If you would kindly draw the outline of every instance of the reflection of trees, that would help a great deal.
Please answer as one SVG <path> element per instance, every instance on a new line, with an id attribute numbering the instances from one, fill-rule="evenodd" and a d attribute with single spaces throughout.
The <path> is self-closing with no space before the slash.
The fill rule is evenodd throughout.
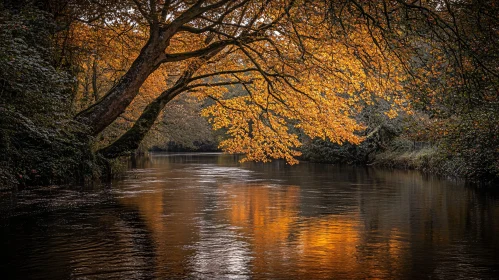
<path id="1" fill-rule="evenodd" d="M 367 276 L 386 276 L 399 269 L 403 265 L 401 261 L 405 249 L 401 241 L 391 238 L 384 242 L 367 239 L 364 233 L 365 229 L 359 219 L 358 213 L 347 213 L 305 218 L 300 216 L 300 188 L 296 186 L 285 187 L 281 186 L 255 185 L 247 186 L 233 185 L 225 188 L 230 202 L 230 207 L 227 213 L 230 223 L 238 228 L 247 236 L 251 236 L 251 245 L 254 257 L 252 261 L 253 271 L 256 275 L 263 276 L 270 271 L 274 271 L 280 275 L 285 276 L 289 273 L 289 277 L 329 278 L 333 275 L 340 277 Z M 399 233 L 394 230 L 388 233 L 389 237 L 396 237 Z"/>
<path id="2" fill-rule="evenodd" d="M 154 242 L 155 262 L 156 277 L 181 276 L 188 273 L 186 263 L 186 259 L 193 254 L 192 250 L 186 249 L 185 246 L 191 245 L 198 240 L 198 231 L 193 221 L 200 208 L 199 200 L 193 198 L 200 196 L 195 190 L 186 188 L 186 189 L 174 192 L 174 197 L 172 192 L 163 191 L 162 189 L 171 186 L 163 182 L 151 183 L 151 190 L 143 192 L 138 195 L 120 198 L 120 203 L 126 206 L 137 210 L 143 220 Z"/>
<path id="3" fill-rule="evenodd" d="M 65 279 L 75 277 L 165 278 L 201 277 L 215 279 L 233 276 L 246 276 L 265 279 L 279 277 L 287 279 L 354 278 L 423 279 L 429 277 L 443 279 L 470 278 L 486 279 L 495 277 L 492 273 L 497 270 L 499 255 L 499 220 L 499 205 L 497 199 L 486 193 L 482 193 L 414 172 L 358 169 L 347 167 L 304 165 L 291 167 L 283 165 L 251 165 L 246 169 L 237 168 L 237 163 L 228 159 L 226 165 L 217 162 L 221 156 L 190 156 L 183 157 L 153 157 L 141 163 L 149 168 L 131 172 L 114 190 L 120 198 L 89 207 L 78 207 L 48 214 L 15 217 L 10 220 L 13 235 L 1 230 L 0 247 L 0 256 L 10 260 L 0 264 L 0 268 L 12 272 L 18 279 L 35 278 Z M 34 271 L 48 262 L 50 266 Z"/>
<path id="4" fill-rule="evenodd" d="M 331 215 L 321 218 L 312 218 L 307 220 L 299 237 L 298 243 L 301 250 L 297 264 L 301 271 L 306 271 L 303 276 L 309 275 L 313 278 L 328 278 L 332 275 L 339 278 L 379 278 L 384 279 L 389 278 L 393 275 L 404 275 L 403 270 L 406 263 L 405 256 L 406 244 L 396 238 L 400 233 L 393 229 L 393 231 L 387 232 L 383 238 L 371 239 L 366 236 L 365 230 L 356 214 L 349 214 L 345 215 Z"/>
<path id="5" fill-rule="evenodd" d="M 409 246 L 404 254 L 413 264 L 413 270 L 409 273 L 417 278 L 433 275 L 438 278 L 457 278 L 465 276 L 482 278 L 484 271 L 476 268 L 490 265 L 490 261 L 498 258 L 499 238 L 493 234 L 499 232 L 499 224 L 493 220 L 497 215 L 499 208 L 492 198 L 448 181 L 443 180 L 411 171 L 400 171 L 376 170 L 372 175 L 383 183 L 370 190 L 363 190 L 360 194 L 360 212 L 366 228 L 365 234 L 371 238 L 376 238 L 397 228 L 402 235 L 397 237 Z"/>
<path id="6" fill-rule="evenodd" d="M 487 264 L 487 258 L 494 259 L 499 254 L 492 250 L 488 250 L 486 246 L 497 246 L 498 238 L 489 234 L 499 231 L 498 224 L 492 220 L 499 210 L 492 200 L 482 201 L 475 191 L 452 185 L 445 181 L 428 178 L 414 172 L 373 171 L 370 176 L 356 175 L 358 184 L 338 184 L 331 189 L 324 184 L 298 186 L 240 185 L 222 186 L 230 202 L 230 206 L 226 213 L 231 224 L 238 227 L 245 236 L 249 236 L 254 258 L 252 262 L 253 272 L 257 275 L 264 275 L 270 271 L 291 277 L 328 278 L 332 275 L 339 277 L 369 277 L 380 278 L 417 277 L 442 273 L 442 268 L 450 265 L 445 258 L 435 257 L 443 251 L 451 258 L 461 259 L 471 268 Z M 310 211 L 305 216 L 302 207 L 313 207 L 334 209 L 332 214 Z M 454 269 L 463 275 L 479 275 L 484 272 L 471 270 L 465 271 L 458 267 Z M 317 192 L 317 196 L 304 198 L 311 189 Z M 337 197 L 328 197 L 335 191 L 339 192 Z M 361 184 L 366 178 L 373 184 Z M 483 258 L 472 257 L 487 252 Z M 337 207 L 331 207 L 334 201 Z M 445 270 L 447 274 L 453 271 Z"/>
<path id="7" fill-rule="evenodd" d="M 230 205 L 227 215 L 231 224 L 238 227 L 247 236 L 251 236 L 251 247 L 253 251 L 254 258 L 252 264 L 255 273 L 260 274 L 270 270 L 280 270 L 289 263 L 282 260 L 288 258 L 294 254 L 292 246 L 288 246 L 291 238 L 292 240 L 293 232 L 292 226 L 298 221 L 299 193 L 299 188 L 295 186 L 271 188 L 273 186 L 259 185 L 242 186 L 240 185 L 234 185 L 229 187 L 225 187 Z"/>
<path id="8" fill-rule="evenodd" d="M 155 183 L 150 185 L 157 193 L 142 193 L 134 198 L 123 198 L 121 202 L 138 210 L 149 230 L 156 246 L 156 268 L 162 276 L 183 275 L 219 276 L 244 274 L 267 279 L 269 275 L 279 275 L 285 278 L 401 278 L 424 278 L 430 275 L 442 278 L 446 275 L 462 275 L 481 278 L 489 272 L 472 270 L 499 256 L 489 247 L 498 249 L 498 238 L 492 234 L 499 231 L 496 219 L 499 209 L 495 200 L 471 190 L 413 172 L 405 172 L 303 164 L 293 168 L 277 165 L 248 165 L 250 170 L 257 171 L 236 179 L 237 167 L 225 168 L 211 165 L 218 157 L 211 157 L 196 169 L 204 176 L 192 176 L 193 169 L 177 169 L 185 163 L 203 163 L 201 157 L 189 156 L 180 165 L 167 157 L 154 158 L 154 163 L 170 167 L 163 176 L 170 178 L 191 177 L 182 181 Z M 275 185 L 247 183 L 256 176 L 267 176 L 278 180 Z M 210 183 L 202 183 L 202 187 L 191 188 L 194 178 L 204 181 L 207 175 L 214 180 Z M 471 269 L 465 270 L 457 264 L 464 264 Z M 144 191 L 147 185 L 142 185 Z"/>

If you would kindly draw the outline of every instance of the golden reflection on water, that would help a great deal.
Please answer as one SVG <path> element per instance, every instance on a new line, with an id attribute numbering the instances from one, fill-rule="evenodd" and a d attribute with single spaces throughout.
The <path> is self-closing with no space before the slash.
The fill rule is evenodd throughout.
<path id="1" fill-rule="evenodd" d="M 236 228 L 236 233 L 247 237 L 252 258 L 249 263 L 252 271 L 255 275 L 264 275 L 269 271 L 279 271 L 283 274 L 293 271 L 293 276 L 321 278 L 331 275 L 356 275 L 361 271 L 372 277 L 390 275 L 392 270 L 399 270 L 405 245 L 400 241 L 389 236 L 385 242 L 370 244 L 363 233 L 365 229 L 358 214 L 354 212 L 343 215 L 327 215 L 319 217 L 300 218 L 300 189 L 296 186 L 240 185 L 220 186 L 224 190 L 229 207 L 222 213 L 220 218 L 229 221 L 230 225 Z M 168 275 L 182 275 L 186 273 L 186 262 L 195 252 L 186 251 L 185 246 L 199 241 L 198 229 L 191 224 L 199 210 L 199 201 L 195 200 L 196 191 L 186 189 L 175 197 L 176 203 L 165 205 L 165 192 L 147 193 L 136 196 L 120 198 L 123 204 L 137 208 L 143 218 L 150 232 L 156 248 L 156 264 L 159 272 L 165 264 L 169 264 Z M 395 228 L 389 234 L 396 237 L 398 233 Z"/>
<path id="2" fill-rule="evenodd" d="M 155 259 L 156 271 L 160 272 L 159 276 L 164 276 L 165 267 L 168 267 L 168 275 L 183 275 L 186 273 L 185 260 L 190 254 L 190 250 L 185 250 L 184 246 L 188 245 L 197 240 L 198 236 L 197 230 L 193 225 L 192 221 L 199 206 L 196 201 L 192 197 L 198 194 L 194 191 L 187 189 L 182 192 L 175 194 L 175 203 L 164 203 L 172 200 L 169 196 L 169 192 L 156 192 L 142 193 L 138 196 L 120 197 L 120 202 L 124 205 L 137 209 L 144 221 L 149 231 L 155 246 Z M 154 184 L 153 189 L 160 189 L 164 187 L 164 183 L 159 182 Z"/>
<path id="3" fill-rule="evenodd" d="M 290 264 L 282 259 L 287 259 L 294 253 L 292 248 L 289 244 L 289 240 L 292 236 L 293 227 L 296 223 L 298 219 L 299 195 L 299 188 L 296 186 L 291 186 L 275 188 L 271 186 L 261 185 L 241 186 L 235 185 L 221 187 L 226 191 L 230 207 L 225 214 L 232 225 L 241 229 L 239 231 L 247 236 L 251 236 L 250 243 L 253 257 L 252 262 L 252 266 L 255 273 L 262 273 L 266 271 L 270 268 L 274 270 L 281 270 L 279 267 Z"/>
<path id="4" fill-rule="evenodd" d="M 254 258 L 252 262 L 253 272 L 257 275 L 263 275 L 267 271 L 279 271 L 284 274 L 293 270 L 293 276 L 303 278 L 327 278 L 332 275 L 347 276 L 358 275 L 362 270 L 371 277 L 391 275 L 392 270 L 400 270 L 402 265 L 401 260 L 405 244 L 393 238 L 389 238 L 384 242 L 373 245 L 368 243 L 363 234 L 365 229 L 357 213 L 353 212 L 342 215 L 326 215 L 321 217 L 299 218 L 300 189 L 296 186 L 291 186 L 275 188 L 264 185 L 247 187 L 234 185 L 229 187 L 223 187 L 227 192 L 231 206 L 227 214 L 232 225 L 240 227 L 242 232 L 252 237 L 250 242 L 253 249 Z M 388 235 L 396 236 L 400 233 L 394 228 Z"/>
<path id="5" fill-rule="evenodd" d="M 279 275 L 283 278 L 305 278 L 309 279 L 342 278 L 396 279 L 401 276 L 417 273 L 413 271 L 413 258 L 424 258 L 427 249 L 431 255 L 438 248 L 452 245 L 452 240 L 463 235 L 468 230 L 465 217 L 472 215 L 487 215 L 475 219 L 482 220 L 497 215 L 498 207 L 490 209 L 491 213 L 474 213 L 472 209 L 473 193 L 461 188 L 442 187 L 439 182 L 424 181 L 420 175 L 379 172 L 373 175 L 385 180 L 383 184 L 389 185 L 394 182 L 405 186 L 379 189 L 374 185 L 360 191 L 353 188 L 349 194 L 356 200 L 343 211 L 308 214 L 306 208 L 320 204 L 322 192 L 318 192 L 317 200 L 309 200 L 305 206 L 303 188 L 296 185 L 280 185 L 245 183 L 214 183 L 209 187 L 189 187 L 161 182 L 148 185 L 155 191 L 134 196 L 119 198 L 122 204 L 138 210 L 154 241 L 157 276 L 187 275 L 195 273 L 218 276 L 228 272 L 233 273 L 246 269 L 253 278 L 266 278 L 270 275 Z M 208 204 L 207 192 L 213 195 L 214 205 L 220 206 L 209 219 L 204 211 Z M 429 260 L 419 260 L 419 265 L 428 265 L 437 272 L 440 265 Z M 208 233 L 201 233 L 206 224 L 213 226 Z M 449 252 L 457 255 L 459 247 L 452 247 Z M 490 221 L 490 226 L 497 228 L 497 223 Z M 178 174 L 173 177 L 182 177 L 186 174 Z"/>
<path id="6" fill-rule="evenodd" d="M 19 216 L 12 216 L 0 231 L 0 256 L 7 261 L 0 265 L 5 276 L 17 279 L 109 279 L 408 279 L 496 279 L 499 271 L 499 201 L 496 196 L 412 172 L 337 167 L 324 165 L 303 165 L 291 167 L 272 165 L 241 167 L 233 160 L 226 163 L 217 156 L 208 161 L 192 156 L 181 156 L 140 163 L 148 168 L 131 171 L 128 177 L 102 193 L 89 193 L 82 202 L 93 202 L 80 207 L 58 206 L 54 201 L 72 204 L 80 192 L 64 192 L 68 197 L 51 200 L 26 192 Z M 28 215 L 25 210 L 34 212 Z"/>

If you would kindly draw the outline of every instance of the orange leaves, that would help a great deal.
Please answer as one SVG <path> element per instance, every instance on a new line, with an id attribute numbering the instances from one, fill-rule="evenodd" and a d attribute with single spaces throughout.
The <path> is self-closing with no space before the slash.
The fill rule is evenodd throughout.
<path id="1" fill-rule="evenodd" d="M 343 19 L 349 26 L 348 33 L 340 26 L 332 26 L 325 21 L 323 12 L 327 9 L 321 1 L 304 5 L 295 4 L 288 10 L 288 1 L 241 1 L 243 5 L 222 17 L 220 11 L 211 11 L 190 22 L 170 38 L 162 56 L 167 57 L 188 56 L 162 64 L 143 84 L 139 94 L 123 116 L 134 120 L 143 107 L 181 77 L 183 73 L 196 71 L 194 77 L 185 87 L 186 91 L 194 91 L 198 98 L 211 98 L 215 103 L 203 111 L 203 115 L 209 117 L 215 129 L 224 129 L 229 137 L 220 146 L 230 153 L 245 153 L 248 160 L 266 161 L 283 157 L 290 164 L 296 163 L 301 135 L 330 140 L 337 143 L 359 143 L 363 139 L 356 133 L 365 128 L 353 118 L 364 106 L 379 98 L 392 100 L 394 105 L 387 114 L 394 118 L 397 107 L 407 106 L 402 85 L 407 81 L 400 58 L 389 52 L 378 34 L 353 18 Z M 100 65 L 107 65 L 111 68 L 127 68 L 145 42 L 142 38 L 148 35 L 140 26 L 126 31 L 124 24 L 102 34 L 94 34 Z M 212 44 L 232 41 L 207 62 L 192 54 Z M 99 46 L 115 29 L 124 30 L 123 38 L 117 37 L 106 49 Z M 108 86 L 120 75 L 104 75 L 101 79 L 108 80 Z M 137 41 L 127 39 L 137 36 Z"/>
<path id="2" fill-rule="evenodd" d="M 203 115 L 210 116 L 215 128 L 225 128 L 230 138 L 221 142 L 220 146 L 229 153 L 242 153 L 246 154 L 245 162 L 246 160 L 267 162 L 273 158 L 285 158 L 291 165 L 298 162 L 293 158 L 301 154 L 296 149 L 301 145 L 295 134 L 291 133 L 290 129 L 283 118 L 272 113 L 265 113 L 261 111 L 255 105 L 251 106 L 240 106 L 247 101 L 246 97 L 238 97 L 227 101 L 223 101 L 223 107 L 217 106 L 212 106 L 203 111 Z"/>
<path id="3" fill-rule="evenodd" d="M 248 73 L 243 77 L 255 79 L 253 83 L 247 86 L 236 96 L 225 95 L 223 100 L 220 92 L 216 97 L 217 103 L 203 111 L 203 115 L 210 118 L 214 129 L 225 129 L 230 137 L 219 145 L 227 152 L 247 154 L 245 160 L 267 161 L 280 158 L 284 159 L 291 164 L 297 163 L 296 157 L 300 155 L 297 149 L 301 146 L 300 135 L 304 134 L 312 138 L 326 139 L 340 144 L 347 142 L 358 144 L 363 140 L 358 134 L 364 127 L 354 119 L 356 112 L 360 111 L 364 104 L 369 104 L 376 98 L 392 100 L 394 105 L 386 114 L 392 118 L 396 116 L 398 108 L 407 106 L 406 97 L 402 94 L 403 88 L 402 84 L 407 78 L 399 59 L 388 52 L 383 54 L 372 40 L 365 26 L 360 26 L 353 32 L 335 36 L 336 32 L 330 30 L 331 27 L 321 23 L 320 18 L 311 16 L 306 22 L 300 20 L 279 26 L 279 32 L 271 33 L 271 40 L 279 45 L 262 42 L 254 43 L 250 46 L 233 54 L 239 62 L 231 67 L 258 67 L 259 71 Z M 213 89 L 204 93 L 209 97 L 212 93 Z"/>

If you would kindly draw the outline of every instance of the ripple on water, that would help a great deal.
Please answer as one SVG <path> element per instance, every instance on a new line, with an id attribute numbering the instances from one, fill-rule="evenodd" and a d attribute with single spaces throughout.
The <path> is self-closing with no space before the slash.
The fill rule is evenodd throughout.
<path id="1" fill-rule="evenodd" d="M 112 187 L 77 189 L 55 187 L 43 189 L 27 189 L 14 195 L 1 197 L 0 238 L 0 269 L 12 279 L 233 279 L 495 279 L 499 273 L 499 207 L 497 198 L 478 193 L 462 186 L 415 173 L 325 165 L 303 164 L 289 167 L 280 163 L 242 165 L 228 157 L 214 155 L 155 156 L 146 167 L 129 171 L 124 178 L 114 181 Z"/>

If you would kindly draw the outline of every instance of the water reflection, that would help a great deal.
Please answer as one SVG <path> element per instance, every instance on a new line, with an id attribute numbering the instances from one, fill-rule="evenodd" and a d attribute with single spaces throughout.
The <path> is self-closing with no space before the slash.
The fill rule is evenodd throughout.
<path id="1" fill-rule="evenodd" d="M 326 215 L 318 217 L 300 217 L 300 190 L 299 186 L 243 185 L 224 186 L 230 207 L 226 213 L 231 225 L 236 227 L 238 233 L 251 237 L 250 242 L 253 257 L 251 264 L 254 275 L 258 278 L 264 278 L 270 271 L 284 278 L 328 278 L 334 275 L 341 278 L 348 277 L 370 277 L 377 276 L 385 278 L 394 272 L 399 271 L 404 264 L 402 260 L 402 252 L 407 245 L 397 239 L 399 232 L 395 229 L 389 232 L 385 242 L 379 242 L 367 238 L 364 234 L 365 229 L 357 212 L 348 212 L 341 215 Z"/>
<path id="2" fill-rule="evenodd" d="M 413 172 L 400 172 L 305 164 L 294 168 L 278 163 L 271 165 L 248 164 L 240 166 L 230 159 L 216 156 L 216 164 L 208 164 L 199 157 L 158 157 L 150 161 L 151 166 L 169 165 L 168 178 L 184 178 L 189 175 L 189 179 L 157 183 L 158 194 L 149 194 L 121 200 L 127 205 L 136 205 L 153 235 L 169 245 L 157 248 L 159 263 L 180 264 L 183 273 L 198 277 L 239 277 L 266 278 L 271 277 L 294 278 L 389 278 L 461 275 L 462 270 L 454 265 L 456 256 L 468 266 L 465 275 L 479 275 L 497 270 L 496 251 L 487 249 L 489 245 L 497 246 L 497 239 L 491 233 L 479 249 L 462 245 L 475 243 L 479 233 L 483 238 L 484 232 L 498 232 L 497 223 L 482 223 L 483 218 L 488 220 L 498 212 L 497 201 L 491 198 L 480 202 L 486 216 L 470 216 L 470 211 L 476 211 L 478 195 L 471 190 Z M 166 248 L 182 244 L 176 252 Z M 161 227 L 166 225 L 174 226 L 173 232 Z M 178 213 L 176 215 L 164 217 L 166 213 Z M 476 253 L 483 254 L 476 260 Z M 162 209 L 155 212 L 151 209 Z"/>
<path id="3" fill-rule="evenodd" d="M 189 154 L 176 156 L 156 156 L 136 161 L 137 169 L 131 170 L 126 177 L 115 182 L 102 199 L 102 191 L 92 191 L 82 196 L 75 192 L 65 199 L 70 202 L 78 195 L 83 202 L 93 201 L 92 205 L 60 207 L 55 211 L 45 211 L 37 204 L 27 209 L 20 207 L 30 198 L 15 196 L 12 213 L 24 212 L 2 222 L 2 256 L 10 260 L 0 267 L 22 278 L 86 278 L 117 278 L 256 279 L 466 279 L 472 278 L 489 279 L 499 276 L 499 203 L 496 197 L 467 188 L 461 185 L 412 172 L 382 170 L 326 165 L 304 164 L 291 167 L 279 162 L 271 164 L 240 164 L 231 156 Z M 44 199 L 43 205 L 50 204 L 50 199 Z"/>
<path id="4" fill-rule="evenodd" d="M 297 226 L 299 207 L 299 188 L 295 186 L 257 185 L 239 185 L 220 186 L 220 188 L 225 190 L 228 207 L 226 212 L 222 214 L 231 225 L 237 229 L 236 232 L 241 235 L 250 237 L 248 241 L 252 250 L 252 257 L 251 266 L 253 274 L 263 276 L 270 271 L 278 272 L 285 271 L 286 266 L 293 265 L 288 261 L 294 253 L 292 244 L 296 224 Z"/>
<path id="5" fill-rule="evenodd" d="M 81 205 L 75 209 L 74 204 L 61 206 L 45 205 L 52 200 L 39 199 L 43 205 L 29 206 L 32 211 L 29 215 L 22 213 L 18 216 L 11 217 L 7 220 L 3 217 L 0 230 L 0 251 L 2 279 L 109 279 L 113 278 L 130 279 L 144 279 L 151 278 L 152 274 L 150 269 L 154 247 L 148 232 L 136 213 L 127 210 L 109 201 L 104 204 Z M 62 199 L 77 199 L 78 191 Z M 27 199 L 21 196 L 21 201 Z"/>

